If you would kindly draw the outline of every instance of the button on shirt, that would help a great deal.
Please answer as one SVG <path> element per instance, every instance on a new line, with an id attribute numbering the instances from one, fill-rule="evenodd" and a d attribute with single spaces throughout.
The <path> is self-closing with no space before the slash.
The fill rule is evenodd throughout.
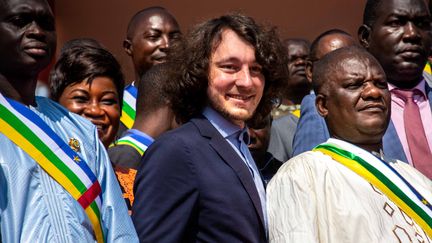
<path id="1" fill-rule="evenodd" d="M 391 98 L 391 119 L 395 127 L 398 136 L 402 145 L 405 154 L 409 163 L 412 165 L 412 160 L 407 141 L 404 124 L 403 116 L 405 101 L 396 95 L 394 93 L 395 86 L 389 83 L 388 86 L 391 93 L 392 93 Z M 429 125 L 432 124 L 432 114 L 430 104 L 425 90 L 426 84 L 425 80 L 422 80 L 417 86 L 413 88 L 421 91 L 421 95 L 414 95 L 414 102 L 418 105 L 421 116 L 422 121 L 429 147 L 432 152 L 432 126 Z"/>
<path id="2" fill-rule="evenodd" d="M 247 127 L 243 128 L 243 129 L 235 125 L 223 118 L 220 114 L 210 107 L 206 107 L 203 112 L 203 114 L 218 131 L 233 148 L 248 168 L 251 173 L 255 185 L 260 198 L 265 224 L 266 232 L 268 228 L 267 225 L 266 198 L 265 191 L 263 182 L 260 174 L 249 150 L 247 147 L 247 143 L 249 143 L 249 136 L 247 132 Z"/>

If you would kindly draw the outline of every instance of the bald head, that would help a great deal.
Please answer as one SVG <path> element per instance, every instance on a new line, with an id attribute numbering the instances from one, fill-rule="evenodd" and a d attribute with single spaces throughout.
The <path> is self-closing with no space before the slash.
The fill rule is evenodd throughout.
<path id="1" fill-rule="evenodd" d="M 340 48 L 357 44 L 354 38 L 348 33 L 342 30 L 338 29 L 332 29 L 319 35 L 313 42 L 311 46 L 310 56 L 310 60 L 315 61 L 320 59 L 326 54 L 330 52 Z"/>
<path id="2" fill-rule="evenodd" d="M 326 93 L 326 90 L 330 88 L 331 81 L 334 81 L 334 78 L 342 69 L 347 68 L 347 60 L 352 59 L 365 61 L 378 69 L 384 74 L 381 66 L 374 56 L 365 49 L 359 46 L 348 46 L 346 47 L 340 48 L 325 55 L 319 60 L 314 63 L 313 76 L 313 87 L 316 94 Z M 348 67 L 352 69 L 356 69 L 356 67 Z"/>
<path id="3" fill-rule="evenodd" d="M 126 39 L 124 40 L 123 45 L 126 53 L 131 57 L 135 71 L 135 80 L 138 81 L 143 74 L 154 65 L 162 63 L 166 61 L 167 55 L 170 48 L 173 43 L 181 38 L 181 33 L 176 19 L 165 9 L 161 7 L 151 7 L 140 11 L 133 16 L 128 26 Z"/>
<path id="4" fill-rule="evenodd" d="M 367 0 L 365 6 L 363 14 L 363 24 L 367 25 L 368 26 L 373 26 L 375 22 L 379 16 L 379 8 L 380 8 L 382 4 L 386 2 L 385 0 Z M 422 2 L 426 5 L 429 10 L 430 13 L 432 13 L 432 1 L 430 0 L 419 0 Z"/>
<path id="5" fill-rule="evenodd" d="M 168 12 L 165 8 L 158 6 L 155 6 L 147 8 L 141 10 L 134 15 L 129 22 L 127 29 L 127 38 L 131 39 L 132 38 L 133 38 L 136 33 L 137 28 L 139 28 L 142 22 L 149 21 L 149 19 L 153 16 L 162 16 L 167 20 L 173 24 L 177 29 L 179 29 L 179 25 L 178 25 L 177 21 L 172 14 Z"/>
<path id="6" fill-rule="evenodd" d="M 320 59 L 325 55 L 331 52 L 340 48 L 358 44 L 356 42 L 351 35 L 344 31 L 339 29 L 331 29 L 321 34 L 315 39 L 311 45 L 311 48 L 307 63 L 306 64 L 306 76 L 311 83 L 313 79 L 312 77 L 313 63 L 314 62 Z"/>

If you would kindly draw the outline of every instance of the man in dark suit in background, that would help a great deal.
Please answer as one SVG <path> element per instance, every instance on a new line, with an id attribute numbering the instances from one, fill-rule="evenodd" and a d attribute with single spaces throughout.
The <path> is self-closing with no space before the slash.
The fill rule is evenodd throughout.
<path id="1" fill-rule="evenodd" d="M 363 24 L 358 31 L 360 44 L 366 48 L 380 63 L 386 73 L 392 100 L 392 108 L 391 121 L 383 138 L 383 146 L 384 152 L 389 159 L 397 159 L 408 162 L 431 179 L 432 177 L 432 168 L 431 164 L 432 158 L 431 150 L 432 144 L 432 113 L 431 109 L 432 91 L 422 76 L 431 46 L 431 16 L 427 4 L 422 0 L 369 0 L 366 4 L 363 20 Z M 401 94 L 413 93 L 414 102 Z M 313 121 L 303 121 L 311 123 L 309 127 L 303 126 L 307 129 L 313 129 Z M 297 131 L 295 139 L 302 139 Z M 307 150 L 311 149 L 317 144 L 311 144 Z M 322 134 L 322 130 L 315 131 Z M 407 106 L 414 107 L 408 110 Z"/>
<path id="2" fill-rule="evenodd" d="M 432 91 L 423 77 L 423 70 L 427 61 L 432 42 L 431 37 L 431 16 L 425 0 L 384 0 L 376 2 L 369 0 L 366 5 L 363 24 L 359 29 L 359 41 L 365 48 L 377 58 L 386 73 L 392 100 L 392 110 L 391 121 L 383 139 L 384 151 L 388 157 L 408 162 L 432 180 L 432 155 L 431 151 L 432 143 L 432 113 L 431 109 Z M 416 112 L 410 110 L 409 106 L 415 106 Z M 410 94 L 411 98 L 403 97 Z"/>
<path id="3" fill-rule="evenodd" d="M 286 58 L 283 54 L 283 48 L 275 31 L 258 26 L 253 19 L 239 14 L 232 14 L 213 19 L 198 25 L 178 48 L 174 50 L 172 61 L 177 65 L 170 97 L 177 97 L 172 103 L 176 116 L 184 125 L 163 135 L 149 147 L 138 170 L 134 189 L 135 195 L 132 217 L 141 242 L 266 242 L 267 227 L 265 194 L 263 181 L 255 163 L 247 147 L 249 137 L 245 123 L 254 119 L 263 119 L 270 111 L 280 86 L 287 77 Z"/>

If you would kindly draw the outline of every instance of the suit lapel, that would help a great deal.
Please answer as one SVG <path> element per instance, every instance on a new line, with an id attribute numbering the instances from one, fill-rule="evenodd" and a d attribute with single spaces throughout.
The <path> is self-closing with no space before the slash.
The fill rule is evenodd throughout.
<path id="1" fill-rule="evenodd" d="M 264 221 L 262 209 L 260 199 L 253 179 L 249 170 L 243 161 L 233 149 L 231 146 L 213 126 L 206 118 L 202 117 L 191 120 L 198 128 L 202 136 L 210 138 L 209 144 L 234 171 L 238 177 L 253 203 L 256 210 L 260 218 L 262 224 L 264 225 Z"/>
<path id="2" fill-rule="evenodd" d="M 390 119 L 390 122 L 385 134 L 384 133 L 383 142 L 383 149 L 386 156 L 387 157 L 391 159 L 397 159 L 402 161 L 407 162 L 406 156 L 400 140 L 397 134 L 396 130 L 392 121 Z"/>

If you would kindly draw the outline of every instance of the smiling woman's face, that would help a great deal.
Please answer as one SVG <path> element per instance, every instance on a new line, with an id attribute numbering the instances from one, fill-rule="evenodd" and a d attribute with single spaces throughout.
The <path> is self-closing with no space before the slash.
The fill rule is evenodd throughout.
<path id="1" fill-rule="evenodd" d="M 118 130 L 120 115 L 119 95 L 112 79 L 107 77 L 95 77 L 90 84 L 85 80 L 79 83 L 76 83 L 65 88 L 59 99 L 59 103 L 72 112 L 80 115 L 91 121 L 97 128 L 99 137 L 106 148 L 112 143 Z"/>

